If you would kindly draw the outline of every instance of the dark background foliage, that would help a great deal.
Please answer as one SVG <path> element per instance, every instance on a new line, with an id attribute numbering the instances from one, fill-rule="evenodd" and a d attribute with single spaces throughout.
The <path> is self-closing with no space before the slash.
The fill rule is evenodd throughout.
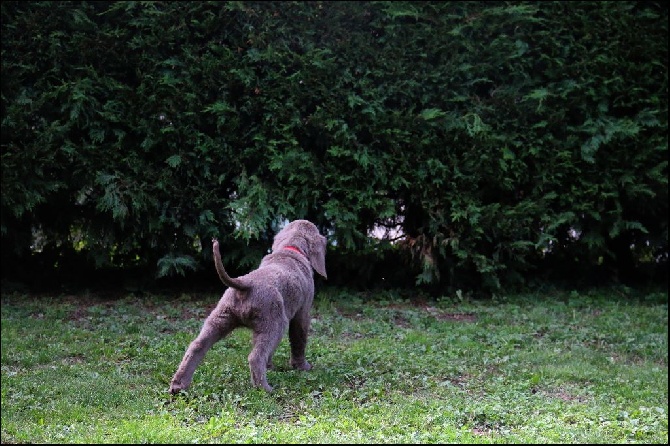
<path id="1" fill-rule="evenodd" d="M 286 219 L 305 218 L 314 221 L 331 240 L 327 261 L 330 283 L 359 287 L 420 285 L 438 293 L 462 289 L 492 292 L 550 281 L 666 281 L 668 242 L 667 130 L 668 126 L 668 8 L 660 2 L 2 2 L 2 280 L 50 285 L 55 282 L 97 280 L 105 273 L 141 283 L 174 275 L 214 282 L 210 238 L 220 238 L 225 263 L 234 275 L 249 270 L 267 252 L 272 236 Z M 384 240 L 369 235 L 392 230 Z"/>

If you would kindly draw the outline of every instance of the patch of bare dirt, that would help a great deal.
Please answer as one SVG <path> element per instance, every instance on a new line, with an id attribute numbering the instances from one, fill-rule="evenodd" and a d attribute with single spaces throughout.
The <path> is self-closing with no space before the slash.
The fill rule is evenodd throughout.
<path id="1" fill-rule="evenodd" d="M 396 315 L 393 319 L 393 324 L 400 327 L 405 328 L 411 328 L 411 325 L 408 319 L 401 315 Z"/>
<path id="2" fill-rule="evenodd" d="M 64 365 L 68 365 L 81 364 L 85 362 L 85 358 L 83 355 L 79 354 L 74 354 L 76 355 L 71 355 L 63 358 L 61 361 Z"/>
<path id="3" fill-rule="evenodd" d="M 469 322 L 475 322 L 477 318 L 476 314 L 472 313 L 451 312 L 447 312 L 431 306 L 427 300 L 419 298 L 409 303 L 393 303 L 386 306 L 388 308 L 401 310 L 406 309 L 414 309 L 418 308 L 427 312 L 437 319 L 444 321 Z M 404 326 L 399 323 L 395 325 Z"/>
<path id="4" fill-rule="evenodd" d="M 577 402 L 582 403 L 587 401 L 587 397 L 580 395 L 575 395 L 571 394 L 564 389 L 542 390 L 538 391 L 533 388 L 533 393 L 539 393 L 544 396 L 551 398 L 555 398 L 560 399 L 567 402 Z"/>
<path id="5" fill-rule="evenodd" d="M 477 320 L 476 315 L 471 313 L 459 313 L 437 312 L 431 312 L 438 320 L 448 320 L 462 322 L 473 322 Z"/>

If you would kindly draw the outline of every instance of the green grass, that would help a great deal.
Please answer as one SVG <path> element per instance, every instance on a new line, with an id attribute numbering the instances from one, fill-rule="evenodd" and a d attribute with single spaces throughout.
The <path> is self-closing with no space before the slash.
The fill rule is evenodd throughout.
<path id="1" fill-rule="evenodd" d="M 613 290 L 512 296 L 492 302 L 463 299 L 428 300 L 384 291 L 374 295 L 327 289 L 317 295 L 307 356 L 315 369 L 299 373 L 288 368 L 289 347 L 286 338 L 281 342 L 267 380 L 276 388 L 272 395 L 251 387 L 246 359 L 250 346 L 250 331 L 238 330 L 214 346 L 196 372 L 189 391 L 171 398 L 167 392 L 169 380 L 218 296 L 129 296 L 111 300 L 89 295 L 43 297 L 18 294 L 2 296 L 2 443 L 470 443 L 668 443 L 668 321 L 667 294 L 652 294 L 638 298 L 622 296 Z"/>

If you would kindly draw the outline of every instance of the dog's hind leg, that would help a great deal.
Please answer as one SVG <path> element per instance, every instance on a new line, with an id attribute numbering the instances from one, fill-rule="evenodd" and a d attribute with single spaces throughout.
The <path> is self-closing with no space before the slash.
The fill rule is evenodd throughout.
<path id="1" fill-rule="evenodd" d="M 252 385 L 264 388 L 268 393 L 274 389 L 268 384 L 266 374 L 268 364 L 271 364 L 272 357 L 280 341 L 286 326 L 275 322 L 270 329 L 262 332 L 254 332 L 253 337 L 253 346 L 248 358 L 251 375 L 251 379 Z"/>
<path id="2" fill-rule="evenodd" d="M 253 386 L 261 387 L 270 393 L 273 389 L 268 383 L 266 375 L 267 369 L 272 363 L 272 358 L 287 328 L 288 321 L 285 315 L 280 293 L 276 292 L 268 292 L 267 296 L 272 308 L 273 309 L 265 314 L 272 314 L 272 317 L 265 317 L 256 321 L 252 327 L 253 335 L 252 340 L 253 346 L 248 358 L 251 375 L 251 381 Z"/>
<path id="3" fill-rule="evenodd" d="M 218 341 L 226 336 L 233 330 L 239 326 L 239 323 L 230 315 L 222 317 L 214 311 L 206 320 L 198 336 L 190 344 L 175 374 L 172 378 L 169 391 L 173 394 L 190 387 L 195 370 L 202 360 L 208 350 Z"/>

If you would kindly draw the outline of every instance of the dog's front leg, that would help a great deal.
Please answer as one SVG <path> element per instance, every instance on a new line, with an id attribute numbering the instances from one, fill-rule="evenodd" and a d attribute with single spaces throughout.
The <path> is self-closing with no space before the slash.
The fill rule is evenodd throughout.
<path id="1" fill-rule="evenodd" d="M 311 364 L 306 360 L 305 355 L 307 340 L 310 324 L 310 320 L 309 309 L 301 309 L 289 323 L 289 338 L 291 350 L 290 365 L 294 369 L 306 371 L 312 368 Z"/>

